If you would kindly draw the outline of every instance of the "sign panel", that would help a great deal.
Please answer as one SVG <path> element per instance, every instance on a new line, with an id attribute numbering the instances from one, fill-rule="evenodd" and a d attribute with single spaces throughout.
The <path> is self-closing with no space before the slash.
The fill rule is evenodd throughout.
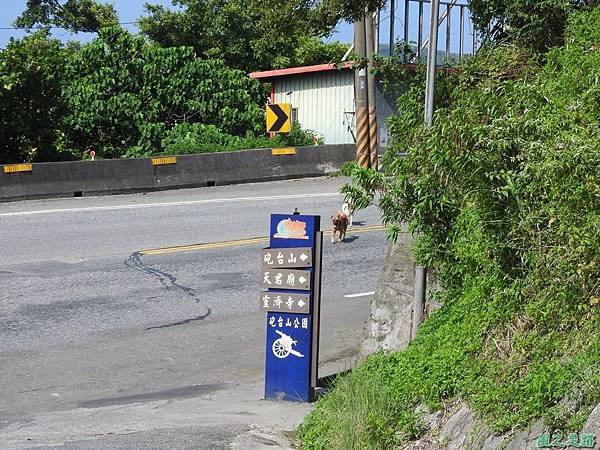
<path id="1" fill-rule="evenodd" d="M 263 269 L 262 284 L 263 288 L 287 289 L 310 290 L 311 286 L 311 272 L 302 270 L 278 269 L 269 269 L 267 270 Z"/>
<path id="2" fill-rule="evenodd" d="M 279 248 L 271 248 L 263 249 L 261 254 L 262 268 L 275 267 L 297 267 L 299 268 L 312 266 L 312 249 L 309 247 L 304 247 L 302 248 L 289 248 L 285 249 Z"/>
<path id="3" fill-rule="evenodd" d="M 291 130 L 291 103 L 281 103 L 277 104 L 266 104 L 266 120 L 267 132 L 274 132 L 289 133 Z"/>
<path id="4" fill-rule="evenodd" d="M 307 315 L 268 312 L 267 317 L 265 398 L 269 399 L 307 402 L 311 400 L 312 392 L 310 385 L 311 351 L 311 317 Z"/>
<path id="5" fill-rule="evenodd" d="M 301 291 L 310 291 L 310 272 L 307 270 L 273 269 L 263 269 L 262 284 L 263 288 L 286 289 L 297 289 Z"/>
<path id="6" fill-rule="evenodd" d="M 269 248 L 273 248 L 314 247 L 316 229 L 319 225 L 316 216 L 273 214 L 271 216 Z"/>
<path id="7" fill-rule="evenodd" d="M 310 293 L 296 293 L 286 292 L 270 291 L 261 293 L 260 300 L 260 308 L 265 311 L 281 312 L 307 314 L 310 312 Z"/>
<path id="8" fill-rule="evenodd" d="M 322 233 L 318 231 L 321 217 L 295 214 L 272 214 L 271 218 L 269 238 L 269 248 L 263 250 L 261 255 L 262 273 L 262 287 L 267 289 L 260 297 L 260 307 L 267 312 L 267 325 L 265 379 L 265 398 L 275 400 L 311 401 L 316 387 L 318 352 L 318 307 L 320 284 L 321 243 Z"/>

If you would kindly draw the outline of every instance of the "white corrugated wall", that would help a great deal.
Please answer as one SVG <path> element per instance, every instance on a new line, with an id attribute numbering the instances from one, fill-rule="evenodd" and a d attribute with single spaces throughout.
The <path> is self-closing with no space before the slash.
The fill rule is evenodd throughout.
<path id="1" fill-rule="evenodd" d="M 354 111 L 353 72 L 349 70 L 332 70 L 321 72 L 281 77 L 273 80 L 273 85 L 275 89 L 275 103 L 291 103 L 293 108 L 297 108 L 297 118 L 303 129 L 309 129 L 315 131 L 317 135 L 322 136 L 327 144 L 353 143 L 354 123 Z"/>

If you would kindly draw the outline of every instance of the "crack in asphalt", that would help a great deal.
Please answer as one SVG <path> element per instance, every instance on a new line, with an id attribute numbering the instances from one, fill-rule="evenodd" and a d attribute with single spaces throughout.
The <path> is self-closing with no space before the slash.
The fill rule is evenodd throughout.
<path id="1" fill-rule="evenodd" d="M 184 293 L 189 297 L 193 299 L 196 304 L 201 303 L 196 290 L 178 283 L 176 277 L 170 274 L 155 268 L 147 266 L 141 260 L 143 253 L 134 251 L 124 263 L 127 267 L 151 276 L 155 278 L 167 289 L 175 289 Z M 186 324 L 207 318 L 211 313 L 211 308 L 204 306 L 207 311 L 206 313 L 193 318 L 183 320 L 167 324 L 145 328 L 144 330 L 161 329 Z"/>
<path id="2" fill-rule="evenodd" d="M 167 328 L 175 326 L 187 324 L 196 321 L 205 319 L 211 312 L 210 308 L 207 308 L 207 313 L 196 317 L 194 318 L 187 319 L 172 323 L 156 326 L 149 327 L 144 329 L 145 331 L 147 330 L 158 329 Z"/>

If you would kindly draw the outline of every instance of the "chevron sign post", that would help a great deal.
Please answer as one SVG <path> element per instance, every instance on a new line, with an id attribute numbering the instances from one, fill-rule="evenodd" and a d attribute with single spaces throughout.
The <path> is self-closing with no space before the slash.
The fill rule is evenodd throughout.
<path id="1" fill-rule="evenodd" d="M 287 103 L 280 103 L 276 104 L 266 104 L 266 118 L 267 132 L 274 133 L 274 132 L 283 133 L 289 133 L 291 130 L 291 104 Z"/>
<path id="2" fill-rule="evenodd" d="M 261 310 L 267 312 L 266 335 L 265 399 L 308 402 L 313 400 L 317 379 L 318 346 L 322 245 L 322 234 L 320 230 L 320 216 L 279 214 L 271 215 L 269 247 L 261 251 L 261 285 L 263 289 L 260 295 L 259 305 Z"/>

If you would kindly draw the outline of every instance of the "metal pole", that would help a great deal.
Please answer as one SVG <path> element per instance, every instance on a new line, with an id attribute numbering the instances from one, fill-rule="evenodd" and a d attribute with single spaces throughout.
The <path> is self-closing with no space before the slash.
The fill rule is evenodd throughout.
<path id="1" fill-rule="evenodd" d="M 370 160 L 369 153 L 369 128 L 367 104 L 367 70 L 363 67 L 359 67 L 355 72 L 355 81 L 354 85 L 355 97 L 356 138 L 356 158 L 359 166 L 365 168 L 369 167 Z M 362 61 L 366 58 L 366 50 L 364 18 L 355 22 L 354 33 L 354 49 Z"/>
<path id="2" fill-rule="evenodd" d="M 425 124 L 426 128 L 431 128 L 433 120 L 434 100 L 435 76 L 437 50 L 438 34 L 439 0 L 431 0 L 431 11 L 428 55 L 425 100 Z M 427 269 L 423 266 L 415 266 L 415 285 L 412 326 L 412 337 L 416 336 L 417 331 L 422 319 L 425 309 Z"/>
<path id="3" fill-rule="evenodd" d="M 426 268 L 418 265 L 415 269 L 415 282 L 414 295 L 413 314 L 411 332 L 411 339 L 415 339 L 418 328 L 423 318 L 425 305 L 426 283 Z"/>
<path id="4" fill-rule="evenodd" d="M 463 58 L 464 46 L 464 6 L 461 6 L 459 12 L 460 10 L 460 30 L 459 35 L 460 33 L 459 40 L 459 60 Z"/>
<path id="5" fill-rule="evenodd" d="M 409 40 L 409 30 L 408 26 L 409 24 L 410 0 L 405 0 L 404 13 L 404 34 L 403 39 L 405 44 L 408 44 Z"/>
<path id="6" fill-rule="evenodd" d="M 369 146 L 370 168 L 377 170 L 378 166 L 377 118 L 376 113 L 376 88 L 375 75 L 373 74 L 375 53 L 374 48 L 374 34 L 375 28 L 373 22 L 374 18 L 374 14 L 367 10 L 365 16 L 366 47 L 368 64 L 367 71 L 367 96 L 368 108 Z"/>
<path id="7" fill-rule="evenodd" d="M 423 2 L 419 1 L 419 7 L 418 11 L 419 15 L 418 20 L 418 31 L 417 52 L 417 59 L 420 60 L 422 51 L 421 50 L 422 43 L 423 39 L 422 40 L 423 22 Z"/>
<path id="8" fill-rule="evenodd" d="M 374 43 L 375 53 L 378 54 L 380 53 L 380 33 L 381 13 L 381 9 L 378 9 L 376 14 L 376 18 L 374 28 Z"/>
<path id="9" fill-rule="evenodd" d="M 426 83 L 425 102 L 425 123 L 427 128 L 431 128 L 433 119 L 434 99 L 435 74 L 436 64 L 438 33 L 439 0 L 432 0 L 431 5 L 431 15 L 429 39 L 429 47 L 427 65 Z"/>
<path id="10" fill-rule="evenodd" d="M 315 239 L 314 272 L 315 276 L 314 283 L 313 297 L 311 306 L 312 310 L 312 343 L 311 376 L 311 389 L 313 397 L 318 384 L 318 368 L 319 352 L 320 330 L 321 285 L 322 279 L 322 251 L 323 231 L 317 231 Z M 319 227 L 320 225 L 320 217 L 319 219 Z"/>
<path id="11" fill-rule="evenodd" d="M 391 56 L 394 54 L 395 36 L 394 37 L 395 32 L 394 28 L 395 24 L 395 0 L 390 0 L 390 20 L 389 43 L 389 55 Z"/>
<path id="12" fill-rule="evenodd" d="M 451 29 L 451 14 L 450 5 L 446 5 L 446 34 L 445 51 L 445 55 L 446 63 L 447 65 L 450 57 L 450 51 Z"/>

